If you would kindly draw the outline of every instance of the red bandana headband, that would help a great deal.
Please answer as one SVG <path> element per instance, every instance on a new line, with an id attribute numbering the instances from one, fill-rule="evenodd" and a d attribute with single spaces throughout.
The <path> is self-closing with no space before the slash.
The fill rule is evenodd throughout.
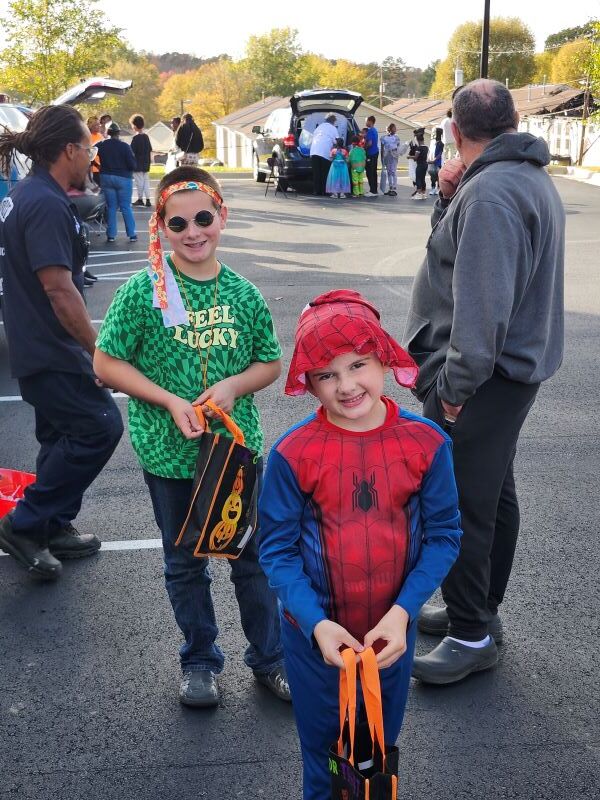
<path id="1" fill-rule="evenodd" d="M 410 356 L 381 326 L 379 311 L 357 292 L 350 290 L 334 290 L 319 296 L 313 300 L 301 314 L 296 330 L 294 350 L 286 382 L 285 393 L 292 396 L 304 394 L 306 390 L 306 373 L 310 370 L 324 368 L 337 356 L 354 351 L 362 355 L 374 352 L 384 366 L 390 367 L 398 384 L 410 388 L 415 385 L 419 368 Z"/>
<path id="2" fill-rule="evenodd" d="M 160 308 L 164 310 L 168 308 L 168 302 L 164 269 L 163 254 L 159 232 L 159 219 L 167 201 L 172 194 L 181 191 L 201 191 L 210 196 L 220 208 L 223 204 L 223 198 L 215 189 L 201 182 L 191 181 L 183 181 L 171 185 L 162 191 L 156 202 L 156 208 L 150 219 L 149 226 L 149 242 L 148 257 L 151 269 L 151 278 Z"/>

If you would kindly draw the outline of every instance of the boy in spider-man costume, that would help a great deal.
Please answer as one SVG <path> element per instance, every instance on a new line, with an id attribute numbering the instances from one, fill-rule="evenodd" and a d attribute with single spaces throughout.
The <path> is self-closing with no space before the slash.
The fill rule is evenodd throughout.
<path id="1" fill-rule="evenodd" d="M 449 437 L 432 422 L 401 409 L 383 393 L 385 374 L 390 369 L 399 385 L 413 387 L 418 369 L 409 355 L 381 328 L 378 311 L 357 292 L 339 289 L 317 297 L 300 315 L 294 347 L 285 393 L 298 396 L 308 390 L 322 403 L 320 408 L 281 437 L 270 453 L 260 505 L 261 525 L 260 562 L 280 600 L 283 614 L 282 635 L 288 676 L 303 756 L 304 800 L 329 799 L 328 749 L 339 733 L 338 703 L 340 647 L 348 646 L 357 651 L 374 644 L 381 672 L 386 742 L 395 743 L 400 731 L 408 691 L 419 610 L 443 580 L 457 556 L 461 532 Z"/>

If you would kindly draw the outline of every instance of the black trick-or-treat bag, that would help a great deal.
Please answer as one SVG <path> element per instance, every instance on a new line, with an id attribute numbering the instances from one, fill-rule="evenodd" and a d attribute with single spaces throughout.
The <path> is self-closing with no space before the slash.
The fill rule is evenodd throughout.
<path id="1" fill-rule="evenodd" d="M 196 407 L 196 412 L 205 429 L 199 440 L 199 447 L 190 505 L 187 516 L 175 544 L 184 548 L 197 557 L 213 556 L 231 559 L 238 558 L 256 530 L 258 493 L 257 470 L 257 455 L 244 445 L 244 434 L 229 416 L 209 400 L 206 404 L 222 421 L 231 437 L 211 432 L 200 407 Z"/>
<path id="2" fill-rule="evenodd" d="M 396 800 L 397 795 L 399 748 L 384 743 L 383 715 L 379 674 L 375 654 L 371 647 L 360 653 L 359 672 L 367 720 L 357 724 L 357 674 L 355 652 L 349 648 L 341 652 L 345 667 L 340 673 L 340 737 L 329 749 L 329 767 L 331 778 L 331 800 Z"/>

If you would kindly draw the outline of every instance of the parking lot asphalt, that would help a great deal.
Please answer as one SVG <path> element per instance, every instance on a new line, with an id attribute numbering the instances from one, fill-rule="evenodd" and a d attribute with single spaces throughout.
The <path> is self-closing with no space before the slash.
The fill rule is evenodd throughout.
<path id="1" fill-rule="evenodd" d="M 244 641 L 226 563 L 213 564 L 214 596 L 227 663 L 221 681 L 223 700 L 216 711 L 192 711 L 177 701 L 179 636 L 163 586 L 161 554 L 149 500 L 127 435 L 109 464 L 87 493 L 77 526 L 100 536 L 106 546 L 96 558 L 66 563 L 62 580 L 52 585 L 36 583 L 9 558 L 0 556 L 0 796 L 17 800 L 145 800 L 214 798 L 301 798 L 301 765 L 291 709 L 257 686 L 242 660 Z M 522 514 L 522 532 L 503 614 L 506 635 L 498 667 L 454 687 L 428 688 L 414 682 L 401 738 L 399 798 L 415 800 L 593 800 L 600 797 L 600 750 L 598 673 L 600 540 L 598 536 L 600 277 L 598 271 L 600 193 L 596 187 L 555 178 L 567 211 L 566 356 L 559 374 L 545 385 L 523 431 L 516 467 Z M 413 276 L 422 259 L 429 230 L 430 202 L 412 202 L 404 179 L 397 198 L 338 200 L 268 193 L 249 179 L 224 178 L 222 184 L 231 213 L 220 251 L 221 259 L 258 285 L 270 305 L 284 350 L 284 364 L 289 363 L 295 322 L 304 304 L 319 292 L 342 287 L 357 288 L 380 308 L 385 327 L 401 338 Z M 116 288 L 145 264 L 149 209 L 135 208 L 139 243 L 129 244 L 122 229 L 114 245 L 95 238 L 89 267 L 100 279 L 86 294 L 90 316 L 99 326 Z M 9 377 L 4 332 L 0 325 L 0 466 L 33 471 L 36 452 L 32 410 L 19 399 L 18 384 Z M 259 396 L 267 444 L 312 408 L 311 398 L 283 398 L 283 377 Z M 411 395 L 390 382 L 388 392 L 409 409 L 419 410 Z M 417 648 L 423 653 L 434 641 L 422 637 Z M 126 399 L 116 399 L 125 415 Z"/>

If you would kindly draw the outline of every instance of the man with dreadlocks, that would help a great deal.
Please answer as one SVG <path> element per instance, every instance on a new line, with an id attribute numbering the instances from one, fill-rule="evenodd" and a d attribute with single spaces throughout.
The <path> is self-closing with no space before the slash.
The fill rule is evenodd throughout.
<path id="1" fill-rule="evenodd" d="M 33 164 L 31 175 L 19 183 L 0 204 L 0 267 L 4 280 L 4 317 L 12 375 L 18 379 L 23 399 L 35 409 L 36 437 L 40 445 L 36 482 L 30 485 L 12 513 L 0 520 L 0 548 L 37 576 L 51 580 L 60 576 L 62 559 L 81 557 L 97 552 L 101 545 L 95 534 L 79 534 L 71 523 L 80 511 L 83 494 L 110 458 L 124 430 L 120 414 L 108 390 L 97 382 L 92 366 L 96 335 L 83 300 L 83 267 L 88 250 L 78 213 L 67 194 L 68 188 L 83 188 L 96 148 L 91 146 L 90 133 L 78 112 L 68 106 L 47 106 L 35 113 L 22 133 L 0 133 L 0 172 L 6 173 L 16 151 L 28 156 Z"/>

